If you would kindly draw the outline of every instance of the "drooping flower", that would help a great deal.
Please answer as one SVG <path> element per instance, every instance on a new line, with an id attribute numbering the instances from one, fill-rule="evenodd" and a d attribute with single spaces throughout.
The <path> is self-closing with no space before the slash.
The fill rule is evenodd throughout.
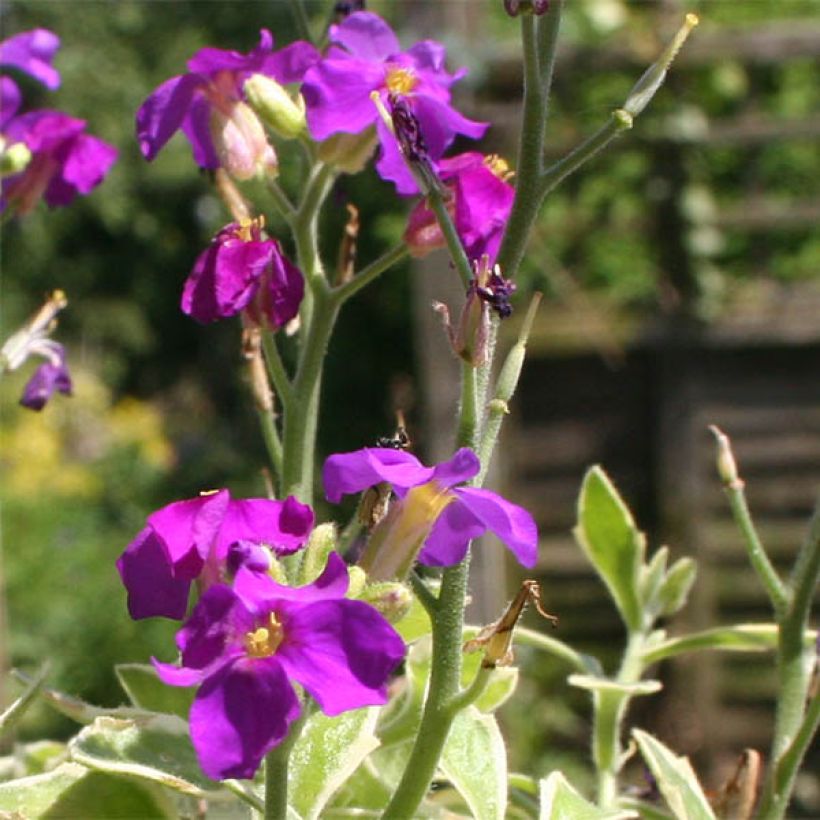
<path id="1" fill-rule="evenodd" d="M 72 395 L 72 383 L 66 360 L 63 346 L 53 341 L 49 347 L 49 358 L 37 368 L 25 386 L 19 404 L 36 411 L 42 410 L 52 395 L 56 391 L 68 396 Z"/>
<path id="2" fill-rule="evenodd" d="M 2 208 L 13 206 L 17 214 L 25 214 L 31 211 L 42 196 L 50 207 L 66 206 L 79 194 L 89 194 L 104 178 L 117 158 L 117 149 L 103 140 L 86 133 L 86 122 L 58 111 L 38 110 L 12 117 L 4 126 L 4 136 L 9 143 L 24 143 L 31 152 L 31 159 L 22 172 L 2 179 Z"/>
<path id="3" fill-rule="evenodd" d="M 248 220 L 241 223 L 231 223 L 216 235 L 207 249 L 200 254 L 185 284 L 181 302 L 182 311 L 203 324 L 235 315 L 245 309 L 252 320 L 258 324 L 266 322 L 273 329 L 279 328 L 296 316 L 304 293 L 304 279 L 300 270 L 286 258 L 275 240 L 263 237 L 261 220 Z"/>
<path id="4" fill-rule="evenodd" d="M 489 530 L 501 540 L 524 566 L 533 567 L 537 559 L 537 528 L 530 513 L 487 489 L 455 486 L 475 476 L 481 467 L 477 456 L 468 448 L 459 449 L 451 459 L 433 467 L 427 467 L 409 452 L 386 448 L 365 448 L 360 450 L 330 456 L 324 464 L 323 477 L 327 499 L 337 504 L 344 494 L 358 493 L 385 481 L 400 499 L 370 536 L 381 541 L 378 548 L 382 554 L 374 557 L 383 567 L 376 573 L 381 579 L 390 570 L 404 571 L 418 552 L 418 560 L 427 565 L 448 566 L 464 559 L 470 541 Z M 384 528 L 384 538 L 376 534 L 379 527 Z"/>
<path id="5" fill-rule="evenodd" d="M 285 739 L 291 723 L 301 714 L 300 702 L 291 681 L 298 683 L 315 699 L 324 713 L 331 716 L 366 706 L 383 704 L 387 701 L 386 685 L 390 675 L 406 652 L 402 639 L 376 609 L 364 602 L 345 599 L 349 575 L 342 559 L 332 552 L 324 571 L 314 583 L 298 588 L 284 586 L 263 575 L 240 568 L 232 587 L 220 585 L 209 587 L 176 638 L 181 654 L 181 668 L 152 660 L 161 679 L 168 685 L 186 686 L 199 685 L 189 716 L 193 744 L 204 773 L 213 779 L 252 778 L 266 753 Z"/>
<path id="6" fill-rule="evenodd" d="M 51 90 L 57 89 L 60 84 L 60 74 L 52 65 L 53 58 L 60 46 L 60 38 L 49 30 L 38 28 L 15 35 L 0 43 L 0 66 L 11 66 L 29 75 Z"/>
<path id="7" fill-rule="evenodd" d="M 168 505 L 150 515 L 146 526 L 136 537 L 117 561 L 117 568 L 128 593 L 128 611 L 134 620 L 155 616 L 179 619 L 185 615 L 191 582 L 199 580 L 202 588 L 224 581 L 231 572 L 244 565 L 259 570 L 261 555 L 253 547 L 266 546 L 274 555 L 287 555 L 300 549 L 307 541 L 314 519 L 312 509 L 289 496 L 285 501 L 262 499 L 232 499 L 228 490 L 224 490 Z"/>
<path id="8" fill-rule="evenodd" d="M 433 160 L 439 159 L 458 133 L 473 138 L 481 137 L 488 125 L 467 119 L 450 105 L 450 87 L 467 72 L 463 69 L 450 75 L 445 68 L 445 48 L 435 41 L 422 41 L 403 52 L 394 31 L 377 14 L 361 11 L 350 15 L 340 23 L 330 27 L 329 37 L 332 44 L 325 57 L 306 72 L 302 89 L 307 108 L 308 127 L 316 140 L 324 140 L 338 133 L 358 134 L 375 125 L 381 146 L 381 155 L 375 167 L 384 179 L 394 182 L 399 194 L 410 195 L 418 193 L 418 187 L 399 152 L 395 138 L 381 118 L 371 98 L 371 92 L 377 92 L 386 106 L 390 94 L 406 99 L 420 124 L 427 150 Z"/>
<path id="9" fill-rule="evenodd" d="M 252 74 L 262 74 L 284 84 L 300 81 L 307 67 L 320 58 L 318 52 L 311 44 L 299 40 L 277 51 L 273 51 L 273 37 L 268 30 L 262 29 L 258 46 L 246 54 L 213 48 L 202 48 L 186 63 L 190 72 L 173 77 L 160 85 L 144 102 L 137 113 L 136 123 L 141 152 L 146 159 L 152 160 L 175 132 L 181 128 L 191 144 L 195 161 L 200 167 L 212 169 L 223 167 L 239 179 L 248 179 L 260 170 L 276 170 L 276 156 L 257 117 L 245 102 L 243 84 Z"/>
<path id="10" fill-rule="evenodd" d="M 470 261 L 478 261 L 484 254 L 488 255 L 491 267 L 495 260 L 514 199 L 514 188 L 508 183 L 511 173 L 505 161 L 495 155 L 484 156 L 476 152 L 468 152 L 456 156 L 442 159 L 435 165 L 439 179 L 452 193 L 449 207 L 457 231 Z M 424 201 L 420 201 L 411 212 L 404 238 L 414 256 L 423 256 L 435 249 L 446 245 L 434 213 Z"/>

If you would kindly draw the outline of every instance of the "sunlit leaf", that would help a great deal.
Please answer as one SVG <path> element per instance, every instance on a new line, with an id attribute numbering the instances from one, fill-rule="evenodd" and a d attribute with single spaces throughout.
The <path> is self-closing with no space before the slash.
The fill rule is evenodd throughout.
<path id="1" fill-rule="evenodd" d="M 0 736 L 4 735 L 14 727 L 29 707 L 35 700 L 41 689 L 47 673 L 47 666 L 44 665 L 34 678 L 28 682 L 23 693 L 10 704 L 0 716 Z"/>
<path id="2" fill-rule="evenodd" d="M 115 667 L 115 672 L 120 683 L 134 706 L 148 711 L 173 714 L 187 720 L 195 692 L 194 688 L 172 687 L 161 682 L 153 666 L 146 664 L 120 664 Z"/>
<path id="3" fill-rule="evenodd" d="M 628 810 L 615 810 L 601 809 L 581 796 L 570 784 L 561 772 L 556 771 L 540 782 L 540 805 L 539 820 L 624 820 L 638 816 L 636 812 Z"/>

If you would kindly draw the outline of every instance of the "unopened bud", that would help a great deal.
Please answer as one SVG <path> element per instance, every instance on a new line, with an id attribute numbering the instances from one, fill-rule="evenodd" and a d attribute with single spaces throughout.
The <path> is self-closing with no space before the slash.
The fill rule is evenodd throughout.
<path id="1" fill-rule="evenodd" d="M 264 129 L 258 117 L 250 107 L 242 102 L 237 102 L 232 105 L 229 116 L 216 108 L 212 109 L 210 127 L 213 143 L 221 164 L 234 178 L 244 181 L 261 174 L 274 176 L 279 172 L 276 154 L 273 148 L 268 142 Z"/>
<path id="2" fill-rule="evenodd" d="M 385 582 L 367 585 L 359 598 L 370 604 L 380 612 L 388 621 L 395 623 L 402 619 L 409 611 L 413 601 L 413 596 L 411 592 L 404 584 L 396 582 Z"/>
<path id="3" fill-rule="evenodd" d="M 0 178 L 2 178 L 20 173 L 25 170 L 31 160 L 31 152 L 27 146 L 23 143 L 18 142 L 5 147 L 0 154 Z"/>
<path id="4" fill-rule="evenodd" d="M 699 24 L 699 18 L 691 13 L 686 15 L 684 23 L 661 54 L 657 61 L 650 66 L 631 90 L 623 107 L 626 112 L 633 116 L 641 113 L 661 86 L 671 65 L 677 54 L 692 30 Z"/>
<path id="5" fill-rule="evenodd" d="M 270 77 L 254 73 L 244 84 L 244 91 L 249 104 L 264 123 L 277 133 L 287 139 L 303 137 L 307 132 L 304 100 L 300 94 L 294 100 L 284 87 Z"/>
<path id="6" fill-rule="evenodd" d="M 321 574 L 325 567 L 330 553 L 336 549 L 337 541 L 337 533 L 335 525 L 331 523 L 325 523 L 315 527 L 303 552 L 303 557 L 300 580 L 301 584 L 311 583 Z"/>
<path id="7" fill-rule="evenodd" d="M 318 144 L 318 157 L 324 162 L 335 167 L 348 174 L 355 174 L 363 170 L 373 153 L 377 143 L 377 137 L 375 127 L 371 127 L 358 134 L 337 133 Z"/>
<path id="8" fill-rule="evenodd" d="M 735 488 L 742 487 L 743 483 L 739 477 L 736 462 L 731 447 L 731 443 L 728 437 L 716 425 L 711 425 L 709 429 L 715 437 L 718 449 L 717 460 L 717 468 L 720 479 L 727 488 Z"/>

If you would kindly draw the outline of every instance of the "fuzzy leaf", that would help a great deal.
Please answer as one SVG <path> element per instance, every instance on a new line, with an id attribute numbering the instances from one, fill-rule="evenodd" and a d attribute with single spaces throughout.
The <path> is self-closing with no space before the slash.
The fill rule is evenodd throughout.
<path id="1" fill-rule="evenodd" d="M 638 816 L 636 812 L 628 810 L 606 810 L 598 807 L 585 799 L 572 787 L 561 772 L 555 771 L 546 778 L 540 781 L 540 805 L 539 820 L 624 820 Z"/>
<path id="2" fill-rule="evenodd" d="M 14 727 L 29 707 L 35 700 L 43 685 L 48 670 L 45 664 L 33 679 L 29 680 L 23 693 L 11 703 L 8 707 L 0 716 L 0 736 L 4 735 Z"/>
<path id="3" fill-rule="evenodd" d="M 441 769 L 463 797 L 476 820 L 504 820 L 507 800 L 507 774 L 506 751 L 503 739 L 494 717 L 483 713 L 471 706 L 458 714 L 454 721 L 445 745 L 440 764 Z"/>
<path id="4" fill-rule="evenodd" d="M 122 687 L 128 696 L 133 706 L 149 711 L 176 715 L 187 720 L 195 692 L 194 688 L 172 687 L 162 683 L 152 665 L 136 663 L 115 665 L 115 672 Z"/>
<path id="5" fill-rule="evenodd" d="M 632 630 L 641 628 L 642 610 L 639 595 L 639 576 L 645 549 L 644 535 L 638 531 L 631 514 L 608 477 L 600 467 L 593 467 L 587 473 L 583 482 L 578 504 L 578 524 L 574 531 L 577 540 L 591 562 L 606 584 L 627 626 Z"/>
<path id="6" fill-rule="evenodd" d="M 289 775 L 289 790 L 292 808 L 305 820 L 314 820 L 320 816 L 324 807 L 333 795 L 353 773 L 367 756 L 379 745 L 375 730 L 379 709 L 372 707 L 350 711 L 336 717 L 329 717 L 321 713 L 314 713 L 308 720 L 291 753 Z"/>
<path id="7" fill-rule="evenodd" d="M 655 778 L 662 793 L 670 809 L 678 820 L 715 820 L 715 816 L 704 794 L 696 776 L 687 758 L 676 755 L 663 744 L 651 735 L 636 728 L 633 733 L 646 763 Z"/>
<path id="8" fill-rule="evenodd" d="M 153 715 L 127 720 L 101 717 L 85 728 L 68 744 L 72 759 L 93 769 L 145 779 L 190 796 L 199 797 L 219 791 L 220 784 L 207 778 L 201 771 L 191 743 L 187 724 L 177 717 L 169 715 Z"/>
<path id="9" fill-rule="evenodd" d="M 673 615 L 685 605 L 696 578 L 697 570 L 696 562 L 692 558 L 684 557 L 675 562 L 669 570 L 658 593 L 659 613 L 661 617 Z"/>

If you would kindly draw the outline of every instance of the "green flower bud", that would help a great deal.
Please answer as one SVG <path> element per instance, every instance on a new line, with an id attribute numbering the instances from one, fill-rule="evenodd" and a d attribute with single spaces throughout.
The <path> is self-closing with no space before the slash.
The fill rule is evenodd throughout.
<path id="1" fill-rule="evenodd" d="M 0 156 L 0 178 L 16 174 L 25 170 L 31 160 L 31 153 L 28 147 L 23 143 L 15 143 L 7 147 L 2 145 Z"/>
<path id="2" fill-rule="evenodd" d="M 262 121 L 278 134 L 287 139 L 299 138 L 307 135 L 304 100 L 300 94 L 294 100 L 284 87 L 272 78 L 259 74 L 253 74 L 244 84 L 244 91 L 248 102 Z"/>
<path id="3" fill-rule="evenodd" d="M 392 623 L 396 623 L 406 616 L 409 611 L 413 601 L 413 596 L 411 592 L 404 584 L 397 582 L 383 582 L 366 586 L 359 598 L 370 604 Z"/>
<path id="4" fill-rule="evenodd" d="M 329 554 L 336 549 L 337 541 L 337 534 L 335 525 L 331 523 L 325 523 L 315 527 L 304 550 L 300 576 L 300 585 L 309 584 L 319 577 L 326 566 Z"/>

